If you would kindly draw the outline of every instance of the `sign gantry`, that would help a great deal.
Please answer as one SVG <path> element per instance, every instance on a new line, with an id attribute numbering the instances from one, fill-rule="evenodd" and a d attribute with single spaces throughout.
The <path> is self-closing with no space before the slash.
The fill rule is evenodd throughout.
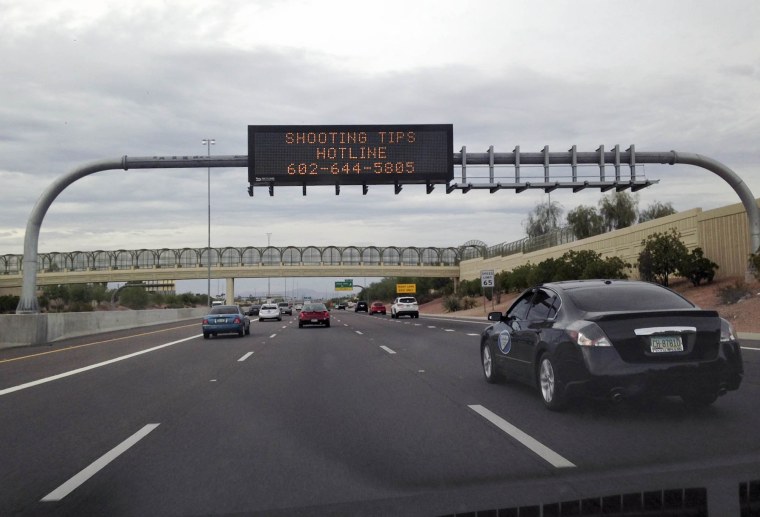
<path id="1" fill-rule="evenodd" d="M 738 195 L 747 213 L 751 251 L 760 253 L 760 210 L 751 191 L 740 177 L 724 164 L 703 155 L 677 152 L 637 152 L 632 144 L 625 152 L 617 146 L 607 153 L 601 145 L 596 152 L 578 153 L 574 145 L 568 152 L 552 153 L 546 145 L 541 153 L 521 153 L 518 145 L 512 153 L 496 153 L 491 145 L 487 153 L 468 153 L 463 146 L 461 153 L 453 153 L 453 126 L 449 124 L 427 125 L 307 126 L 248 126 L 249 156 L 180 156 L 124 157 L 93 161 L 80 166 L 58 178 L 42 192 L 27 221 L 24 243 L 22 294 L 16 312 L 22 314 L 40 312 L 36 296 L 39 235 L 43 219 L 52 203 L 63 190 L 77 180 L 94 173 L 107 170 L 186 168 L 248 167 L 249 176 L 248 192 L 252 197 L 254 186 L 266 186 L 272 196 L 276 185 L 301 185 L 305 196 L 307 185 L 334 185 L 337 195 L 342 184 L 361 185 L 365 195 L 370 184 L 393 184 L 397 195 L 404 184 L 425 184 L 430 194 L 436 184 L 446 184 L 446 193 L 459 189 L 465 194 L 473 189 L 486 189 L 493 193 L 503 189 L 514 189 L 517 193 L 527 189 L 542 189 L 548 192 L 558 188 L 572 188 L 574 192 L 590 187 L 602 190 L 638 190 L 656 182 L 636 177 L 637 164 L 688 164 L 708 169 L 726 181 Z M 529 164 L 545 167 L 543 181 L 522 181 L 519 167 Z M 467 167 L 474 164 L 488 165 L 489 179 L 482 183 L 468 181 Z M 576 173 L 580 164 L 598 164 L 600 181 L 581 180 Z M 570 182 L 551 178 L 550 167 L 559 164 L 570 165 L 572 172 Z M 495 165 L 514 165 L 514 177 L 507 181 L 498 181 L 494 173 Z M 461 165 L 462 183 L 453 183 L 453 165 Z M 614 165 L 614 179 L 606 178 L 605 165 Z M 625 165 L 631 168 L 627 177 L 621 170 Z"/>

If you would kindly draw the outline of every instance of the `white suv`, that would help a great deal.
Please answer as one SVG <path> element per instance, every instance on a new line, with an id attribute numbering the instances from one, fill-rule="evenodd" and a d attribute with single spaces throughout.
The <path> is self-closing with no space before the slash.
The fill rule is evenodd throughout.
<path id="1" fill-rule="evenodd" d="M 406 315 L 412 318 L 419 318 L 419 310 L 417 301 L 414 297 L 405 296 L 399 297 L 394 300 L 391 306 L 391 318 L 397 318 Z"/>

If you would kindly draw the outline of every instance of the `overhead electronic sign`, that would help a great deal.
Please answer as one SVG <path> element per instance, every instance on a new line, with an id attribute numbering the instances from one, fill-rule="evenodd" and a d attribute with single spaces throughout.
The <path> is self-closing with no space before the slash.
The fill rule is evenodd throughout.
<path id="1" fill-rule="evenodd" d="M 436 184 L 447 183 L 453 180 L 453 124 L 429 124 L 425 125 L 256 125 L 248 126 L 249 183 L 253 186 L 316 185 Z"/>

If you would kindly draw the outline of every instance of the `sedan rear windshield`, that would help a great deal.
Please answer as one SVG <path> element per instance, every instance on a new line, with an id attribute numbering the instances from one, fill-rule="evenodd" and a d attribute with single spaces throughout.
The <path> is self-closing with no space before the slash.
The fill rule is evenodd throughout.
<path id="1" fill-rule="evenodd" d="M 581 311 L 590 312 L 643 311 L 650 310 L 679 309 L 695 308 L 693 304 L 672 291 L 658 286 L 646 284 L 641 285 L 620 283 L 616 284 L 578 288 L 567 291 L 567 295 Z"/>
<path id="2" fill-rule="evenodd" d="M 238 314 L 238 308 L 233 306 L 217 306 L 211 309 L 210 314 Z"/>
<path id="3" fill-rule="evenodd" d="M 305 306 L 304 305 L 303 311 L 306 312 L 323 312 L 327 311 L 326 305 L 322 304 L 310 304 Z"/>
<path id="4" fill-rule="evenodd" d="M 279 310 L 279 307 L 275 305 L 263 305 L 261 308 L 261 310 L 272 310 L 274 309 Z"/>
<path id="5" fill-rule="evenodd" d="M 416 299 L 414 298 L 400 298 L 399 301 L 399 303 L 407 303 L 411 304 L 416 303 Z"/>

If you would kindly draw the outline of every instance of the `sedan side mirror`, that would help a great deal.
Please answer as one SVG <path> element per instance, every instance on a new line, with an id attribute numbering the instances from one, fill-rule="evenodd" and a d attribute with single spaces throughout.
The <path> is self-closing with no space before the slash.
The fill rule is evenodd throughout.
<path id="1" fill-rule="evenodd" d="M 490 312 L 487 317 L 488 321 L 502 321 L 502 313 L 500 312 Z"/>

